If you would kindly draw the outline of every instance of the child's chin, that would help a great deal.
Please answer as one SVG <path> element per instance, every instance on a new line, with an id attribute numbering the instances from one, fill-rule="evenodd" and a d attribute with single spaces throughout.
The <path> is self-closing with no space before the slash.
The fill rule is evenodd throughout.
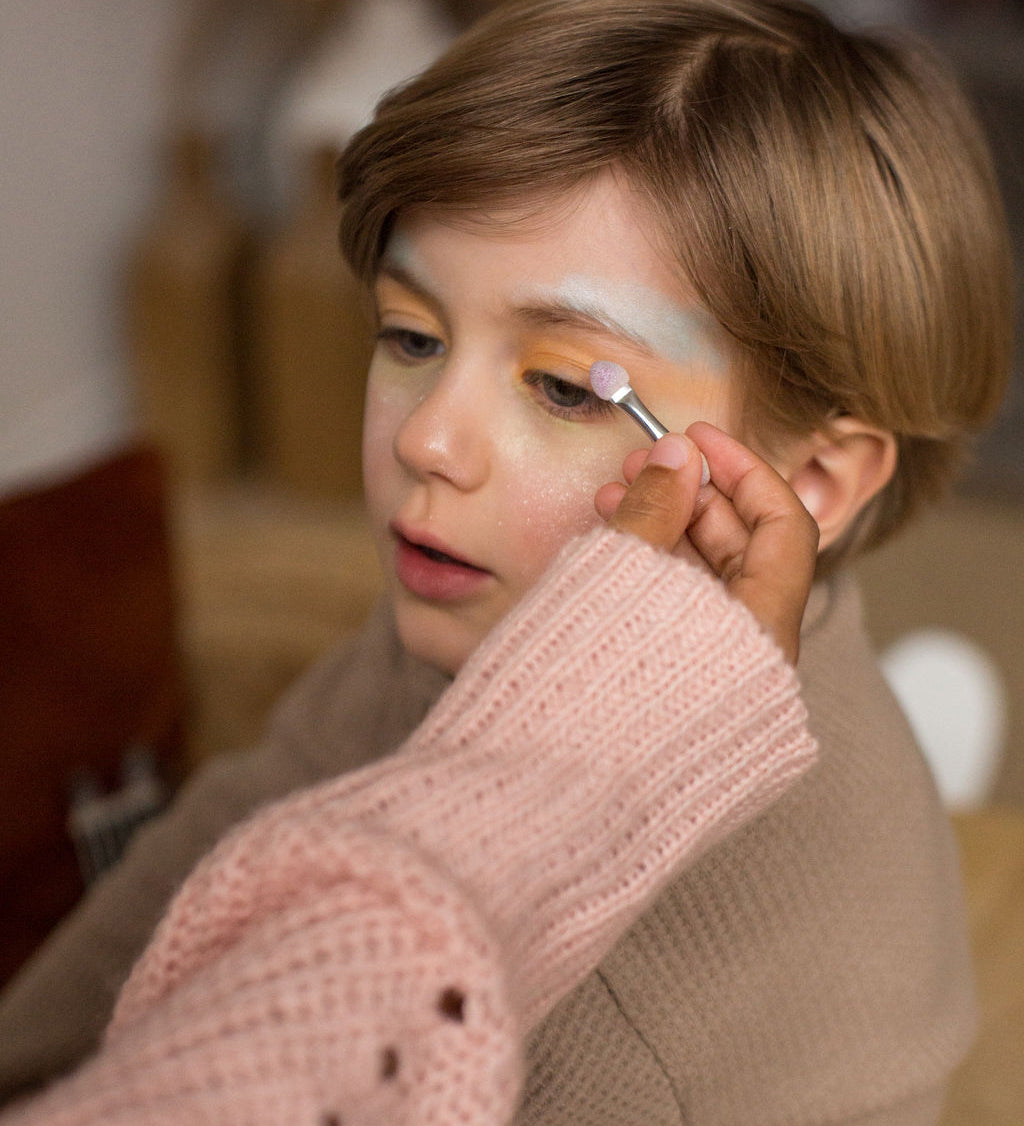
<path id="1" fill-rule="evenodd" d="M 455 676 L 476 647 L 480 640 L 464 624 L 452 620 L 439 611 L 419 606 L 409 607 L 400 604 L 395 607 L 395 612 L 398 635 L 404 650 L 412 657 L 450 676 Z"/>

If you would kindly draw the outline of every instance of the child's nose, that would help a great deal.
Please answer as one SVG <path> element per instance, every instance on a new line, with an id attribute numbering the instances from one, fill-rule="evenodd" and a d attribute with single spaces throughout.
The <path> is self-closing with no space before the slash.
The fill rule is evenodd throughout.
<path id="1" fill-rule="evenodd" d="M 394 450 L 397 460 L 419 478 L 440 477 L 463 490 L 471 490 L 486 481 L 489 465 L 489 452 L 486 410 L 479 388 L 453 370 L 445 370 L 423 399 L 411 410 L 395 434 Z"/>

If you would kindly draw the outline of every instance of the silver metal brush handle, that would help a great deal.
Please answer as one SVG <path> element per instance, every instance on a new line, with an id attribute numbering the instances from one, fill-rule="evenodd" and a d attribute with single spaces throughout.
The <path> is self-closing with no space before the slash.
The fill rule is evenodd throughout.
<path id="1" fill-rule="evenodd" d="M 622 392 L 612 396 L 612 400 L 635 420 L 640 427 L 655 441 L 665 435 L 668 431 L 646 407 L 632 388 L 628 387 Z"/>

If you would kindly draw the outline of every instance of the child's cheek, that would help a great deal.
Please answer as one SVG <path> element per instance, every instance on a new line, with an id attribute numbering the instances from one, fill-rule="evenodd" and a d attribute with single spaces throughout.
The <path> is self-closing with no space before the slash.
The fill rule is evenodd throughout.
<path id="1" fill-rule="evenodd" d="M 408 392 L 392 381 L 376 377 L 371 369 L 364 412 L 362 448 L 363 476 L 369 498 L 388 480 L 390 467 L 393 461 L 394 440 L 399 427 L 411 408 Z"/>
<path id="2" fill-rule="evenodd" d="M 510 470 L 500 519 L 507 537 L 514 537 L 521 545 L 522 575 L 534 581 L 567 541 L 601 522 L 594 507 L 594 496 L 599 486 L 618 477 L 621 458 L 607 443 L 582 443 L 578 439 L 564 451 L 555 446 L 541 453 L 509 449 L 507 460 Z"/>

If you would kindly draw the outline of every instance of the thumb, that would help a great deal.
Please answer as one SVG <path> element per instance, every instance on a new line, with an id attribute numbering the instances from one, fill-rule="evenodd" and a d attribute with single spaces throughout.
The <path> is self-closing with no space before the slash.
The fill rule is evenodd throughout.
<path id="1" fill-rule="evenodd" d="M 676 434 L 667 434 L 656 442 L 635 479 L 623 494 L 615 511 L 608 520 L 609 525 L 617 530 L 634 534 L 654 546 L 672 551 L 683 536 L 691 519 L 695 500 L 701 481 L 701 461 L 698 449 L 689 438 Z"/>

